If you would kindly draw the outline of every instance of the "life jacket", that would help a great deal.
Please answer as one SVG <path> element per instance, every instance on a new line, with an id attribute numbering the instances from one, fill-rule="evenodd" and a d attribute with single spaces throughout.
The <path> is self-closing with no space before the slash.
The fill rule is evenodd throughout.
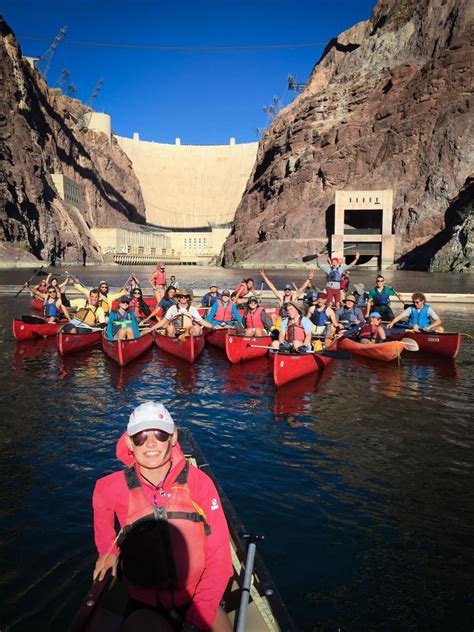
<path id="1" fill-rule="evenodd" d="M 331 269 L 327 276 L 327 280 L 330 282 L 335 283 L 340 283 L 341 279 L 341 274 L 338 268 L 334 269 Z"/>
<path id="2" fill-rule="evenodd" d="M 349 279 L 346 277 L 341 275 L 340 282 L 340 288 L 344 290 L 348 287 L 349 283 Z"/>
<path id="3" fill-rule="evenodd" d="M 160 300 L 159 307 L 161 307 L 162 308 L 164 313 L 171 307 L 177 305 L 176 301 L 174 299 L 164 298 L 164 297 Z"/>
<path id="4" fill-rule="evenodd" d="M 379 292 L 376 288 L 375 291 L 375 295 L 373 299 L 373 305 L 376 307 L 385 306 L 389 304 L 389 297 L 385 290 L 386 290 L 385 285 L 381 292 Z"/>
<path id="5" fill-rule="evenodd" d="M 290 343 L 296 341 L 304 342 L 305 337 L 305 333 L 304 328 L 301 324 L 301 318 L 298 318 L 298 321 L 295 323 L 290 323 L 289 321 L 285 333 L 285 340 Z"/>
<path id="6" fill-rule="evenodd" d="M 56 298 L 53 302 L 49 302 L 47 298 L 43 304 L 43 314 L 47 319 L 52 317 L 60 319 L 62 316 L 61 310 L 57 307 L 56 303 L 57 299 Z"/>
<path id="7" fill-rule="evenodd" d="M 221 300 L 217 300 L 217 309 L 213 319 L 219 322 L 231 322 L 232 318 L 232 313 L 233 303 L 229 300 L 226 304 Z"/>
<path id="8" fill-rule="evenodd" d="M 417 324 L 420 329 L 429 328 L 431 322 L 428 313 L 430 305 L 425 304 L 419 312 L 414 306 L 411 307 L 411 311 L 410 316 L 408 322 L 408 327 L 412 327 Z"/>
<path id="9" fill-rule="evenodd" d="M 114 312 L 114 320 L 112 324 L 112 334 L 114 338 L 119 329 L 128 327 L 133 325 L 130 315 L 126 312 L 127 313 L 121 314 L 118 310 Z"/>
<path id="10" fill-rule="evenodd" d="M 288 318 L 288 314 L 285 301 L 284 303 L 283 301 L 282 304 L 279 309 L 279 315 L 281 318 L 282 319 Z"/>
<path id="11" fill-rule="evenodd" d="M 261 329 L 265 329 L 265 325 L 262 319 L 262 314 L 264 311 L 260 305 L 254 312 L 247 311 L 244 317 L 246 327 L 249 328 Z"/>
<path id="12" fill-rule="evenodd" d="M 99 306 L 101 307 L 106 315 L 110 313 L 110 305 L 109 300 L 105 295 L 101 294 L 100 295 Z"/>
<path id="13" fill-rule="evenodd" d="M 357 316 L 354 308 L 349 309 L 345 307 L 342 308 L 342 313 L 340 313 L 339 317 L 339 321 L 349 321 L 347 322 L 352 323 L 356 320 Z"/>
<path id="14" fill-rule="evenodd" d="M 75 315 L 75 319 L 80 321 L 85 324 L 93 327 L 96 323 L 96 315 L 97 307 L 92 305 L 86 304 L 87 305 L 83 308 L 78 309 Z"/>
<path id="15" fill-rule="evenodd" d="M 166 273 L 164 272 L 156 272 L 153 279 L 155 289 L 158 286 L 165 286 L 166 284 Z"/>
<path id="16" fill-rule="evenodd" d="M 143 310 L 143 306 L 144 302 L 143 300 L 137 299 L 134 298 L 130 303 L 131 308 L 137 319 L 141 319 L 146 317 L 147 315 Z"/>
<path id="17" fill-rule="evenodd" d="M 377 325 L 368 323 L 365 323 L 364 325 L 358 334 L 359 338 L 367 338 L 374 339 L 376 338 L 377 330 Z"/>
<path id="18" fill-rule="evenodd" d="M 205 568 L 205 540 L 211 533 L 204 511 L 193 499 L 188 484 L 189 462 L 186 460 L 181 471 L 171 486 L 168 499 L 164 506 L 160 507 L 147 501 L 134 465 L 124 471 L 125 480 L 129 491 L 127 520 L 117 544 L 125 554 L 127 536 L 133 533 L 134 529 L 145 524 L 159 528 L 163 537 L 153 539 L 155 547 L 151 561 L 149 551 L 144 551 L 146 568 L 150 564 L 153 570 L 153 561 L 158 568 L 159 576 L 153 578 L 153 588 L 156 592 L 157 603 L 166 608 L 174 606 L 173 592 L 177 590 L 186 591 L 192 596 Z M 127 578 L 127 558 L 124 554 L 123 572 Z M 134 584 L 133 577 L 128 576 L 129 580 Z M 146 577 L 148 571 L 145 567 L 144 573 Z"/>
<path id="19" fill-rule="evenodd" d="M 327 316 L 326 312 L 328 307 L 324 307 L 321 311 L 316 308 L 314 310 L 310 317 L 310 321 L 317 327 L 323 326 L 326 324 Z"/>

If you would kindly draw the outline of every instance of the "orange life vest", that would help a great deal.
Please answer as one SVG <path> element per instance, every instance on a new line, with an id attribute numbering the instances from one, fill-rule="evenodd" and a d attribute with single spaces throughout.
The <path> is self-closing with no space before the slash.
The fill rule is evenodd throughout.
<path id="1" fill-rule="evenodd" d="M 304 328 L 301 324 L 301 318 L 299 318 L 297 322 L 293 323 L 288 323 L 285 333 L 285 340 L 291 343 L 292 342 L 297 341 L 304 342 L 305 338 L 305 333 Z"/>
<path id="2" fill-rule="evenodd" d="M 193 500 L 187 482 L 190 463 L 186 461 L 183 468 L 169 490 L 169 497 L 164 506 L 160 507 L 147 501 L 134 465 L 123 472 L 129 492 L 127 521 L 118 543 L 119 547 L 125 546 L 127 536 L 136 528 L 145 524 L 159 526 L 163 536 L 155 541 L 159 550 L 155 551 L 154 558 L 160 562 L 160 578 L 153 586 L 157 602 L 166 608 L 174 607 L 174 591 L 185 590 L 192 596 L 205 568 L 205 537 L 211 533 L 204 512 Z M 124 559 L 124 575 L 127 569 Z M 147 559 L 151 554 L 146 550 Z"/>
<path id="3" fill-rule="evenodd" d="M 249 311 L 245 315 L 245 326 L 248 328 L 265 329 L 265 325 L 262 319 L 262 314 L 264 311 L 260 305 L 253 313 Z"/>
<path id="4" fill-rule="evenodd" d="M 214 320 L 220 322 L 230 322 L 232 319 L 232 310 L 233 304 L 230 300 L 226 303 L 220 300 L 217 300 L 218 307 L 214 316 Z"/>

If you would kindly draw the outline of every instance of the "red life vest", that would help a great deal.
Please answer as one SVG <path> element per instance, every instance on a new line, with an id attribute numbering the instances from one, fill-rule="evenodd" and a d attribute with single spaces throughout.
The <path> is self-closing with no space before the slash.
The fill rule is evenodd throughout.
<path id="1" fill-rule="evenodd" d="M 174 591 L 183 591 L 192 596 L 205 568 L 205 539 L 211 532 L 203 510 L 193 500 L 187 483 L 189 468 L 189 464 L 186 460 L 182 470 L 169 490 L 170 497 L 163 507 L 159 507 L 146 500 L 134 465 L 123 472 L 129 491 L 127 522 L 117 546 L 125 546 L 124 541 L 129 533 L 133 533 L 134 528 L 145 523 L 151 525 L 157 520 L 165 536 L 153 541 L 158 543 L 161 550 L 154 552 L 159 563 L 159 579 L 156 585 L 145 587 L 153 589 L 157 603 L 166 608 L 174 607 Z M 126 575 L 127 565 L 124 558 L 124 574 Z"/>
<path id="2" fill-rule="evenodd" d="M 373 324 L 366 323 L 362 328 L 359 334 L 359 338 L 374 338 L 376 337 L 377 329 L 377 325 Z"/>
<path id="3" fill-rule="evenodd" d="M 265 329 L 265 325 L 262 319 L 262 313 L 264 312 L 263 308 L 260 306 L 253 312 L 248 311 L 245 315 L 245 326 L 248 328 Z"/>
<path id="4" fill-rule="evenodd" d="M 220 322 L 228 322 L 232 320 L 232 310 L 233 304 L 230 300 L 226 303 L 219 299 L 217 301 L 217 308 L 216 312 L 214 316 L 214 320 Z"/>
<path id="5" fill-rule="evenodd" d="M 156 271 L 153 276 L 153 281 L 155 289 L 158 286 L 166 286 L 166 273 L 161 271 Z"/>
<path id="6" fill-rule="evenodd" d="M 145 318 L 145 314 L 142 311 L 141 307 L 141 303 L 140 301 L 136 299 L 132 299 L 130 303 L 130 305 L 137 319 L 140 319 Z"/>
<path id="7" fill-rule="evenodd" d="M 286 329 L 285 334 L 285 340 L 289 342 L 299 341 L 304 343 L 305 335 L 304 327 L 301 324 L 301 318 L 299 318 L 297 322 L 293 323 L 289 322 Z"/>

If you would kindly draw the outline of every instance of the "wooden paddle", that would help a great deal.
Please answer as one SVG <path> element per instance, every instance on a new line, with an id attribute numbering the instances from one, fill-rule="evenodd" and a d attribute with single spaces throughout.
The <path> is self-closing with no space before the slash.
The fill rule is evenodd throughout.
<path id="1" fill-rule="evenodd" d="M 35 276 L 39 275 L 43 276 L 47 275 L 46 271 L 42 272 L 44 266 L 42 266 L 36 270 L 33 274 L 23 285 L 19 291 L 15 294 L 15 298 L 25 289 Z"/>
<path id="2" fill-rule="evenodd" d="M 296 352 L 292 353 L 292 355 L 302 355 L 300 356 L 309 355 L 321 355 L 335 359 L 350 360 L 352 357 L 352 353 L 347 351 L 341 350 L 333 350 L 335 351 L 329 350 L 323 350 L 315 351 L 303 354 L 299 354 Z M 271 346 L 255 345 L 247 344 L 247 347 L 253 348 L 266 349 L 278 352 L 280 351 L 279 349 Z"/>

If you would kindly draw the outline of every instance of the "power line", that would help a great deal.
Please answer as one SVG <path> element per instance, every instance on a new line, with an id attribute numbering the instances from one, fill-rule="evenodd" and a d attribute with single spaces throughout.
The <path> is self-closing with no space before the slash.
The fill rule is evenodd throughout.
<path id="1" fill-rule="evenodd" d="M 239 51 L 262 50 L 284 49 L 299 48 L 308 48 L 326 46 L 327 42 L 322 43 L 318 42 L 294 43 L 284 44 L 263 44 L 247 45 L 225 46 L 205 46 L 201 47 L 177 46 L 173 46 L 145 44 L 110 43 L 104 42 L 65 40 L 62 45 L 78 46 L 79 47 L 125 49 L 150 50 L 154 50 L 166 52 L 228 52 Z M 43 36 L 17 35 L 19 39 L 35 41 L 50 41 L 49 37 Z"/>

